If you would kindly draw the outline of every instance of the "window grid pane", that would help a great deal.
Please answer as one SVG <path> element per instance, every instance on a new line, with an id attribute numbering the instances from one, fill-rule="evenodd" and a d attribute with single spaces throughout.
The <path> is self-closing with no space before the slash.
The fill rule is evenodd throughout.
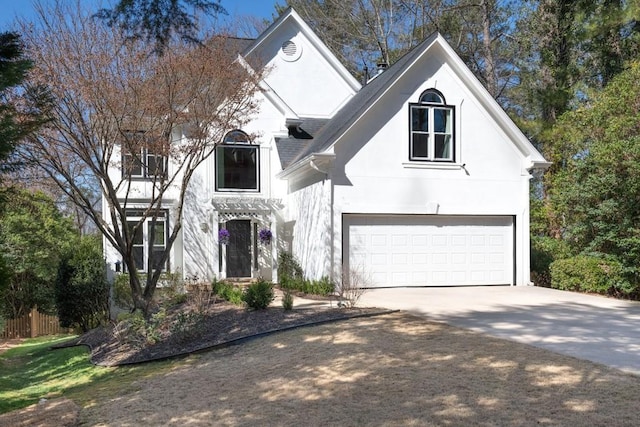
<path id="1" fill-rule="evenodd" d="M 411 105 L 410 110 L 411 117 L 410 124 L 410 160 L 427 161 L 454 161 L 453 150 L 453 110 L 450 108 L 437 106 Z M 435 101 L 435 99 L 428 98 L 431 102 Z"/>
<path id="2" fill-rule="evenodd" d="M 412 107 L 412 131 L 418 131 L 429 132 L 429 108 L 423 107 Z"/>
<path id="3" fill-rule="evenodd" d="M 418 133 L 414 132 L 413 134 L 411 150 L 411 159 L 429 159 L 429 134 L 423 133 Z"/>
<path id="4" fill-rule="evenodd" d="M 449 135 L 435 134 L 435 151 L 434 155 L 437 160 L 452 160 L 451 140 L 451 136 Z"/>
<path id="5" fill-rule="evenodd" d="M 155 226 L 153 228 L 151 219 L 148 220 L 148 235 L 150 239 L 153 232 L 153 245 L 163 247 L 165 246 L 165 225 L 164 221 L 156 220 Z"/>
<path id="6" fill-rule="evenodd" d="M 167 234 L 166 223 L 167 211 L 160 211 L 156 217 L 155 226 L 152 226 L 153 218 L 150 217 L 145 219 L 136 230 L 133 240 L 132 251 L 135 266 L 138 271 L 146 271 L 147 267 L 147 260 L 150 260 L 154 267 L 158 266 L 156 260 L 160 260 L 166 248 L 166 236 Z M 143 215 L 143 211 L 137 210 L 129 210 L 126 212 L 127 216 L 126 226 L 133 232 L 134 226 L 142 219 L 134 217 Z M 168 267 L 168 262 L 166 262 L 160 267 L 165 271 Z M 153 235 L 153 248 L 149 248 L 149 241 Z"/>

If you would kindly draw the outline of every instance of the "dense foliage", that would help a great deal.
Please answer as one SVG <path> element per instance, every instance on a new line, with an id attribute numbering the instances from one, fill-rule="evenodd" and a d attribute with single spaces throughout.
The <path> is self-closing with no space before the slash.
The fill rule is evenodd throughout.
<path id="1" fill-rule="evenodd" d="M 10 171 L 12 165 L 7 160 L 19 141 L 38 128 L 41 121 L 37 110 L 27 108 L 24 102 L 24 97 L 20 96 L 16 89 L 23 81 L 32 65 L 31 61 L 25 57 L 22 42 L 18 34 L 9 32 L 1 32 L 0 37 L 0 173 Z M 36 88 L 31 88 L 32 93 Z"/>
<path id="2" fill-rule="evenodd" d="M 8 280 L 0 283 L 0 299 L 3 313 L 8 317 L 13 318 L 27 314 L 35 305 L 43 312 L 55 314 L 54 285 L 58 267 L 63 256 L 68 253 L 78 240 L 78 234 L 70 220 L 61 214 L 52 200 L 40 192 L 32 193 L 22 190 L 15 190 L 11 194 L 0 217 L 0 250 L 8 272 Z"/>
<path id="3" fill-rule="evenodd" d="M 562 117 L 551 133 L 558 142 L 553 160 L 563 163 L 564 167 L 549 177 L 549 192 L 551 209 L 560 220 L 558 227 L 562 232 L 560 237 L 570 246 L 574 254 L 602 253 L 621 263 L 625 275 L 636 289 L 640 283 L 640 89 L 637 84 L 640 78 L 640 63 L 632 63 L 629 68 L 613 79 L 610 84 L 587 105 Z"/>
<path id="4" fill-rule="evenodd" d="M 550 265 L 551 279 L 551 284 L 553 288 L 564 290 L 599 293 L 600 294 L 618 296 L 627 296 L 635 289 L 625 277 L 622 264 L 614 260 L 608 259 L 598 256 L 579 255 L 579 256 L 556 260 Z"/>
<path id="5" fill-rule="evenodd" d="M 83 236 L 63 257 L 59 265 L 55 285 L 55 297 L 58 315 L 61 325 L 65 327 L 77 327 L 83 331 L 87 331 L 109 320 L 109 284 L 106 279 L 106 268 L 102 253 L 101 239 L 97 236 Z"/>

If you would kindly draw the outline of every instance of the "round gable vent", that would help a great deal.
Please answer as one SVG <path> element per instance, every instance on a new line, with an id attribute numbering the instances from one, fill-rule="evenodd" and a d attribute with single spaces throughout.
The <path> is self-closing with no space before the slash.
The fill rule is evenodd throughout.
<path id="1" fill-rule="evenodd" d="M 302 51 L 302 47 L 291 40 L 288 40 L 283 43 L 280 50 L 281 57 L 285 60 L 290 62 L 298 59 L 301 55 Z"/>

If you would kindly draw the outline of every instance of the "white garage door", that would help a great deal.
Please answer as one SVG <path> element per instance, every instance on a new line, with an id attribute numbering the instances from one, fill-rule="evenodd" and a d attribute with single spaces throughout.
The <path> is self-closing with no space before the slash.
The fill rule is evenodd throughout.
<path id="1" fill-rule="evenodd" d="M 406 215 L 343 215 L 343 254 L 347 267 L 362 271 L 375 287 L 485 285 L 513 284 L 514 270 L 513 217 L 457 217 Z"/>

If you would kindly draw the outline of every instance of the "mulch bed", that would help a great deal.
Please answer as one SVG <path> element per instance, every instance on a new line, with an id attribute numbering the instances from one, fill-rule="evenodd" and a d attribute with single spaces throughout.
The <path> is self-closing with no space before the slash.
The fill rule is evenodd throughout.
<path id="1" fill-rule="evenodd" d="M 77 338 L 59 345 L 54 348 L 84 345 L 90 347 L 92 363 L 102 366 L 116 366 L 141 363 L 186 355 L 220 346 L 235 344 L 262 335 L 289 329 L 345 319 L 389 313 L 389 310 L 376 308 L 334 308 L 324 307 L 302 308 L 286 311 L 281 308 L 271 307 L 264 310 L 251 311 L 225 302 L 219 302 L 209 307 L 202 321 L 198 323 L 197 332 L 186 336 L 177 336 L 166 333 L 161 341 L 151 345 L 137 346 L 118 340 L 111 327 L 97 328 Z M 180 310 L 175 308 L 168 315 L 167 321 L 171 322 Z"/>

